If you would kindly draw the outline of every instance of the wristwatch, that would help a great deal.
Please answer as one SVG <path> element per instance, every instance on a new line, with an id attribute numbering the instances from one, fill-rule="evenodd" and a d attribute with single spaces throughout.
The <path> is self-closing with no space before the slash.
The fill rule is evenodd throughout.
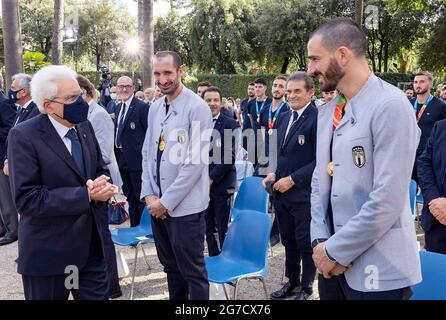
<path id="1" fill-rule="evenodd" d="M 313 242 L 311 244 L 312 249 L 314 249 L 317 245 L 326 241 L 328 240 L 324 238 L 321 238 L 313 240 Z"/>

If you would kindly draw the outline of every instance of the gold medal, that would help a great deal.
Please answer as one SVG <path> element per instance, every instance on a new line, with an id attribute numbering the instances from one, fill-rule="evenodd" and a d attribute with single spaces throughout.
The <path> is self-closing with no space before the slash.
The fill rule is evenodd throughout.
<path id="1" fill-rule="evenodd" d="M 257 122 L 260 123 L 260 114 L 257 118 Z"/>
<path id="2" fill-rule="evenodd" d="M 166 146 L 164 141 L 162 139 L 159 143 L 159 149 L 160 151 L 164 151 L 165 147 Z"/>
<path id="3" fill-rule="evenodd" d="M 334 166 L 333 162 L 329 162 L 327 166 L 327 171 L 328 175 L 332 177 L 334 173 Z"/>
<path id="4" fill-rule="evenodd" d="M 273 130 L 271 127 L 268 131 L 268 135 L 272 135 L 273 134 Z"/>

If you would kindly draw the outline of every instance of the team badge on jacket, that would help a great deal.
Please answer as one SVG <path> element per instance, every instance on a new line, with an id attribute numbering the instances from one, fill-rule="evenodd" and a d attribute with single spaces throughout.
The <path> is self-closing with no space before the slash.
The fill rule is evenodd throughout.
<path id="1" fill-rule="evenodd" d="M 298 142 L 300 145 L 304 145 L 305 143 L 305 136 L 303 135 L 299 135 L 298 138 Z"/>
<path id="2" fill-rule="evenodd" d="M 136 127 L 136 126 L 134 122 L 132 122 L 130 123 L 130 127 L 133 131 Z"/>
<path id="3" fill-rule="evenodd" d="M 186 142 L 186 134 L 184 130 L 180 130 L 178 131 L 178 135 L 177 139 L 178 143 L 183 144 Z"/>
<path id="4" fill-rule="evenodd" d="M 364 148 L 361 146 L 356 146 L 352 148 L 352 152 L 353 160 L 355 164 L 358 168 L 362 168 L 365 164 L 366 162 Z"/>

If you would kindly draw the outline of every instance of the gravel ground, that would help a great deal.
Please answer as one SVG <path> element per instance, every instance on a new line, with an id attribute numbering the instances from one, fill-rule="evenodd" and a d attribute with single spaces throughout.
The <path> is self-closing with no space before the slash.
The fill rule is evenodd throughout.
<path id="1" fill-rule="evenodd" d="M 140 250 L 137 266 L 135 281 L 134 300 L 159 300 L 168 299 L 168 292 L 166 276 L 158 260 L 154 244 L 146 244 L 145 248 L 151 268 L 149 271 Z M 23 290 L 20 276 L 16 271 L 16 265 L 14 261 L 17 257 L 17 241 L 16 243 L 0 247 L 0 300 L 19 300 L 24 299 Z M 273 255 L 269 257 L 270 270 L 266 280 L 268 295 L 282 286 L 283 273 L 284 267 L 284 248 L 280 243 L 273 248 Z M 265 300 L 265 296 L 262 285 L 260 281 L 252 281 L 242 280 L 239 285 L 238 299 L 247 300 Z M 128 264 L 130 272 L 129 276 L 125 277 L 120 280 L 123 296 L 117 300 L 125 300 L 129 298 L 131 285 L 131 276 L 133 269 L 134 250 L 130 248 L 118 248 L 123 254 Z M 423 248 L 423 237 L 421 229 L 416 222 L 417 228 L 418 240 Z M 317 285 L 317 280 L 314 284 L 315 292 L 315 297 L 318 298 Z M 227 287 L 232 293 L 232 288 Z"/>

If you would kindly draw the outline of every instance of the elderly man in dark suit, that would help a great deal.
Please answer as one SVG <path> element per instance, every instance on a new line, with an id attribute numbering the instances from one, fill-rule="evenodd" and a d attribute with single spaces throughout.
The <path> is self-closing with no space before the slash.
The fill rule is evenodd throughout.
<path id="1" fill-rule="evenodd" d="M 119 189 L 108 181 L 109 173 L 102 159 L 101 152 L 92 127 L 87 120 L 88 106 L 82 98 L 82 92 L 77 82 L 77 74 L 72 70 L 64 66 L 47 66 L 35 74 L 31 86 L 32 97 L 42 114 L 14 127 L 9 138 L 8 151 L 11 187 L 16 206 L 21 216 L 19 227 L 19 247 L 18 270 L 22 277 L 26 299 L 63 300 L 68 299 L 70 291 L 75 299 L 108 299 L 108 283 L 103 251 L 104 243 L 102 229 L 106 227 L 107 222 L 106 203 Z"/>
<path id="2" fill-rule="evenodd" d="M 134 97 L 134 86 L 132 80 L 126 76 L 118 78 L 117 85 L 118 94 L 121 101 L 117 107 L 115 115 L 115 153 L 123 182 L 123 192 L 127 199 L 129 206 L 130 223 L 132 227 L 138 225 L 145 205 L 140 199 L 141 187 L 142 182 L 141 178 L 142 170 L 142 149 L 147 128 L 149 106 L 142 101 Z"/>
<path id="3" fill-rule="evenodd" d="M 14 122 L 14 118 L 16 117 L 16 108 L 13 102 L 13 100 L 11 101 L 0 92 L 0 170 L 0 195 L 0 238 L 0 245 L 5 245 L 13 242 L 17 240 L 18 215 L 12 199 L 10 187 L 9 183 L 9 179 L 3 172 L 4 161 L 6 156 L 6 143 L 9 132 Z M 0 75 L 0 87 L 3 87 L 3 79 Z M 15 96 L 20 92 L 11 92 L 9 93 Z"/>

